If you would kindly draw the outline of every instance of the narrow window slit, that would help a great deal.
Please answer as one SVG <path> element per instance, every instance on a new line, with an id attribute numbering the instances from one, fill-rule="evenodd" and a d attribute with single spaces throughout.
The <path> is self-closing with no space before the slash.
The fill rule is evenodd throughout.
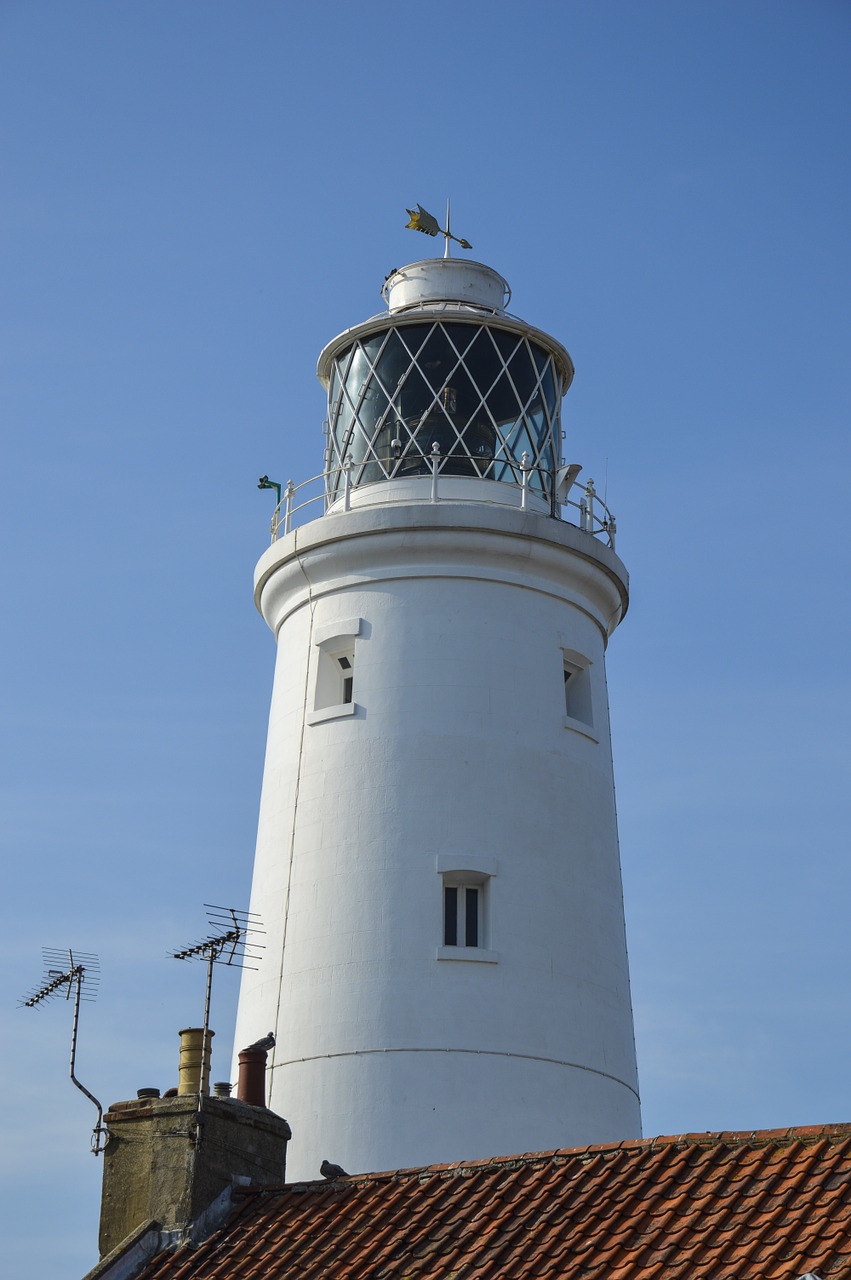
<path id="1" fill-rule="evenodd" d="M 445 886 L 444 891 L 444 946 L 457 946 L 458 900 L 458 888 L 453 886 Z"/>
<path id="2" fill-rule="evenodd" d="M 477 888 L 468 887 L 464 890 L 465 898 L 465 929 L 466 933 L 465 944 L 469 947 L 477 947 L 479 943 L 479 892 Z"/>

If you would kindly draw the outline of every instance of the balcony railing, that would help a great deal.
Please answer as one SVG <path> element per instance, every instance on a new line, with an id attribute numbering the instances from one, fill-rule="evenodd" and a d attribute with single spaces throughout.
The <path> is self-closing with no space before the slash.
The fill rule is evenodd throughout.
<path id="1" fill-rule="evenodd" d="M 538 497 L 557 492 L 558 497 L 553 501 L 551 515 L 575 525 L 587 534 L 599 538 L 614 551 L 616 528 L 615 518 L 594 488 L 593 479 L 583 483 L 566 476 L 561 489 L 557 488 L 558 474 L 528 465 L 526 453 L 517 465 L 521 475 L 520 482 L 499 481 L 503 487 L 515 491 L 517 508 L 527 510 L 529 492 Z M 319 515 L 315 505 L 322 502 L 322 514 L 334 506 L 334 514 L 351 510 L 351 494 L 373 485 L 352 485 L 351 475 L 354 463 L 348 457 L 342 467 L 326 471 L 296 485 L 291 479 L 283 488 L 263 477 L 258 487 L 276 489 L 279 495 L 270 528 L 272 542 Z M 447 462 L 454 461 L 450 455 L 441 455 L 437 445 L 429 456 L 431 476 L 429 496 L 418 501 L 433 503 L 457 500 L 440 497 L 440 480 Z M 540 475 L 541 488 L 531 487 L 530 480 L 536 472 Z M 409 496 L 388 498 L 388 503 L 413 501 Z M 386 479 L 372 484 L 387 484 Z"/>

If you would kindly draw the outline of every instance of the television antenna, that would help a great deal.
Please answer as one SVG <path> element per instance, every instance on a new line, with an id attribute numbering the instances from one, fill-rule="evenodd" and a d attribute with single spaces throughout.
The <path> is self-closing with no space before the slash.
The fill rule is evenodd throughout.
<path id="1" fill-rule="evenodd" d="M 93 1002 L 96 997 L 100 974 L 98 957 L 93 954 L 66 949 L 43 948 L 45 971 L 42 985 L 19 1003 L 24 1007 L 33 1008 L 42 1005 L 48 1000 L 63 993 L 66 1001 L 73 997 L 74 1005 L 70 1054 L 70 1080 L 96 1107 L 98 1114 L 97 1122 L 92 1132 L 91 1151 L 97 1157 L 105 1148 L 109 1135 L 103 1123 L 103 1109 L 99 1101 L 76 1077 L 75 1066 L 80 1006 L 83 1001 Z"/>
<path id="2" fill-rule="evenodd" d="M 258 913 L 239 911 L 233 908 L 204 904 L 212 932 L 204 939 L 184 949 L 171 953 L 174 958 L 180 960 L 205 959 L 207 966 L 203 1025 L 202 1060 L 209 1048 L 209 1019 L 211 999 L 213 967 L 217 963 L 240 969 L 258 967 L 250 960 L 259 960 L 264 945 L 254 940 L 254 935 L 265 933 Z"/>

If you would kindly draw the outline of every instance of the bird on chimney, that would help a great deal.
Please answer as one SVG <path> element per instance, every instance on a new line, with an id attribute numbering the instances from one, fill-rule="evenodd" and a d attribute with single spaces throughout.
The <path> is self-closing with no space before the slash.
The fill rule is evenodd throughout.
<path id="1" fill-rule="evenodd" d="M 330 1180 L 349 1176 L 345 1170 L 340 1165 L 330 1162 L 324 1158 L 320 1167 L 320 1172 L 323 1177 Z"/>
<path id="2" fill-rule="evenodd" d="M 246 1047 L 242 1052 L 261 1051 L 267 1051 L 274 1047 L 276 1043 L 276 1039 L 274 1033 L 270 1031 L 266 1036 Z"/>

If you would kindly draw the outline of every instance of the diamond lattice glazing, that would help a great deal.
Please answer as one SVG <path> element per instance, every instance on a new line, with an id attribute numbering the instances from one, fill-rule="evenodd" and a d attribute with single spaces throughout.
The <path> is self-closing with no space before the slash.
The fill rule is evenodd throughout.
<path id="1" fill-rule="evenodd" d="M 522 455 L 526 452 L 530 486 L 551 499 L 560 428 L 561 385 L 553 355 L 525 336 L 479 321 L 474 324 L 440 321 L 392 326 L 354 342 L 334 359 L 329 388 L 329 471 L 337 476 L 347 455 L 352 461 L 352 485 L 356 487 L 394 477 L 430 474 L 433 445 L 440 447 L 440 472 L 520 484 Z"/>

